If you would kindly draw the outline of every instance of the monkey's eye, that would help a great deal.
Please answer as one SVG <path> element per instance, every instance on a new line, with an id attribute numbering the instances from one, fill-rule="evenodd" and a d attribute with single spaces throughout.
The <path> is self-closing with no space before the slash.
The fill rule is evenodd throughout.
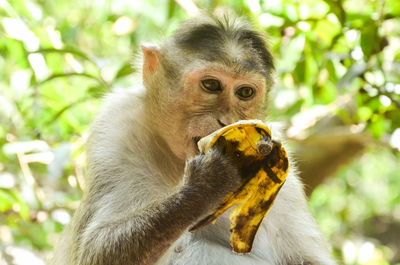
<path id="1" fill-rule="evenodd" d="M 252 98 L 254 94 L 255 93 L 253 88 L 252 87 L 248 87 L 244 86 L 245 87 L 240 87 L 236 92 L 235 94 L 241 99 L 244 100 L 248 100 Z"/>
<path id="2" fill-rule="evenodd" d="M 213 93 L 217 93 L 221 91 L 222 91 L 222 89 L 219 81 L 215 79 L 204 79 L 206 80 L 202 80 L 201 83 L 202 88 L 208 92 Z"/>

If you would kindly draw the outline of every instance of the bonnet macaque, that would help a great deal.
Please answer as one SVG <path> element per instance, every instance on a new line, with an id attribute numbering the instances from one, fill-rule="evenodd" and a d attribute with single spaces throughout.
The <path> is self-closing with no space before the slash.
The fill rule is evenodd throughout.
<path id="1" fill-rule="evenodd" d="M 88 146 L 88 175 L 87 186 L 80 206 L 65 232 L 51 264 L 58 265 L 131 265 L 135 264 L 196 265 L 258 265 L 298 265 L 302 264 L 325 265 L 335 264 L 328 251 L 324 240 L 308 210 L 302 186 L 293 167 L 270 210 L 259 229 L 250 254 L 240 255 L 233 253 L 229 244 L 229 221 L 227 212 L 215 222 L 194 233 L 188 232 L 191 226 L 213 211 L 224 196 L 238 188 L 240 177 L 236 165 L 222 152 L 216 149 L 200 155 L 197 145 L 198 140 L 220 128 L 240 120 L 253 119 L 265 119 L 269 92 L 272 86 L 273 60 L 262 35 L 241 19 L 221 18 L 200 15 L 184 22 L 180 28 L 159 46 L 142 45 L 143 58 L 142 75 L 138 83 L 138 88 L 108 95 L 104 107 L 93 125 Z"/>

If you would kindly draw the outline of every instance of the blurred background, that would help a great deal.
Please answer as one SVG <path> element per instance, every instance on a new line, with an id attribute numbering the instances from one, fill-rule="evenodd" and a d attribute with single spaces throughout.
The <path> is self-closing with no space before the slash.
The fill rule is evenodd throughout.
<path id="1" fill-rule="evenodd" d="M 198 8 L 219 11 L 228 9 L 246 17 L 265 33 L 276 60 L 277 83 L 272 95 L 269 120 L 282 122 L 299 167 L 309 196 L 309 205 L 323 232 L 332 244 L 335 257 L 344 265 L 361 264 L 400 264 L 400 0 L 192 0 L 96 0 L 0 0 L 0 265 L 12 264 L 41 265 L 51 251 L 63 228 L 69 221 L 78 204 L 84 187 L 85 163 L 84 147 L 90 124 L 101 106 L 103 95 L 115 89 L 128 89 L 135 81 L 132 75 L 136 70 L 131 64 L 141 42 L 156 42 L 167 36 L 186 18 Z"/>

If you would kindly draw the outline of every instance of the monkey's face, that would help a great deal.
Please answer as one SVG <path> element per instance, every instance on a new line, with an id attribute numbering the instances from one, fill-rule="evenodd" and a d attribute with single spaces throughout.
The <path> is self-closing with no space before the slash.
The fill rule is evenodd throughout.
<path id="1" fill-rule="evenodd" d="M 266 90 L 265 85 L 265 78 L 260 74 L 249 74 L 245 76 L 239 76 L 222 69 L 203 68 L 203 69 L 192 70 L 184 74 L 178 91 L 179 95 L 174 95 L 175 100 L 170 101 L 165 112 L 167 116 L 161 133 L 174 154 L 181 159 L 186 159 L 199 154 L 197 143 L 199 139 L 209 134 L 222 127 L 243 119 L 248 119 L 259 118 L 261 106 L 264 102 Z"/>

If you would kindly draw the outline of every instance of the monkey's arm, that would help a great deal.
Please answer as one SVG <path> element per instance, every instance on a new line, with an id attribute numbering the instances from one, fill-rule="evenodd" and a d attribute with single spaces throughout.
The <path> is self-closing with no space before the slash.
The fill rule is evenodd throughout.
<path id="1" fill-rule="evenodd" d="M 198 156 L 188 161 L 185 169 L 183 183 L 173 192 L 161 199 L 144 201 L 138 207 L 137 201 L 152 197 L 146 189 L 149 185 L 143 185 L 144 180 L 137 177 L 129 179 L 121 175 L 117 178 L 112 179 L 102 172 L 101 178 L 97 179 L 88 190 L 82 206 L 74 217 L 74 238 L 72 242 L 72 257 L 70 261 L 70 265 L 113 265 L 154 264 L 188 227 L 215 209 L 220 200 L 240 184 L 240 177 L 236 167 L 218 151 L 215 150 L 204 155 Z"/>
<path id="2" fill-rule="evenodd" d="M 77 254 L 73 263 L 75 265 L 118 265 L 123 264 L 127 265 L 140 264 L 152 264 L 156 262 L 179 236 L 186 230 L 188 226 L 198 219 L 203 211 L 204 207 L 199 201 L 193 199 L 193 195 L 188 189 L 182 188 L 162 200 L 153 202 L 146 207 L 135 211 L 125 212 L 121 213 L 116 216 L 111 216 L 106 221 L 105 219 L 90 222 L 76 241 Z M 197 208 L 197 212 L 192 210 Z"/>

